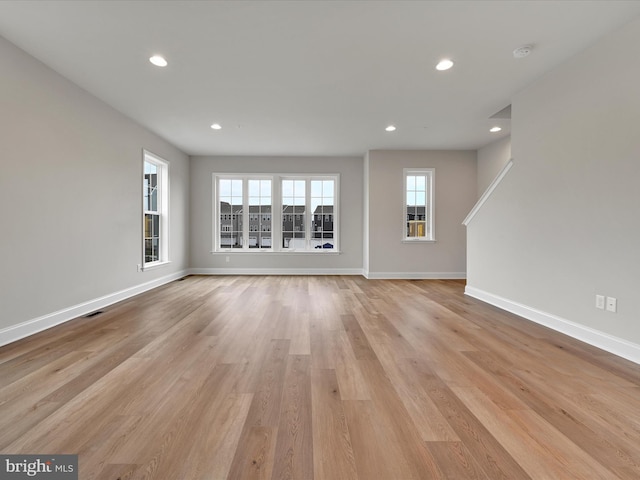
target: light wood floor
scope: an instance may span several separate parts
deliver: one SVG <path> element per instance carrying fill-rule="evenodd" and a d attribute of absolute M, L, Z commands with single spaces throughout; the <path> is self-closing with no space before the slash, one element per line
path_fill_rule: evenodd
<path fill-rule="evenodd" d="M 220 480 L 225 479 L 321 480 L 534 479 L 640 479 L 640 367 L 464 296 L 461 281 L 369 281 L 359 277 L 198 277 L 194 275 L 113 306 L 93 318 L 81 318 L 0 349 L 0 453 L 79 453 L 80 479 Z"/>

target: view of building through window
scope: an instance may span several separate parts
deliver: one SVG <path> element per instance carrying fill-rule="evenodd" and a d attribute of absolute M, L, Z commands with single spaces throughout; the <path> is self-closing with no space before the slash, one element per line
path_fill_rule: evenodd
<path fill-rule="evenodd" d="M 432 211 L 433 199 L 432 191 L 433 169 L 423 169 L 411 170 L 405 169 L 405 229 L 404 238 L 407 240 L 433 240 L 433 218 Z"/>
<path fill-rule="evenodd" d="M 230 177 L 219 174 L 215 179 L 217 203 L 217 228 L 215 250 L 244 249 L 267 249 L 281 251 L 289 251 L 335 249 L 337 244 L 336 217 L 335 205 L 336 201 L 337 176 L 277 177 L 278 197 L 273 194 L 275 177 L 261 178 L 254 176 L 242 176 Z"/>

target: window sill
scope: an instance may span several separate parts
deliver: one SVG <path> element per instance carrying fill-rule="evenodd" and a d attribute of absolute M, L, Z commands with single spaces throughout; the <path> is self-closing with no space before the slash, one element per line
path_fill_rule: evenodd
<path fill-rule="evenodd" d="M 265 255 L 331 255 L 339 255 L 343 253 L 339 250 L 327 249 L 307 250 L 298 250 L 282 251 L 254 249 L 250 250 L 209 251 L 211 255 L 237 255 L 241 254 L 256 255 L 260 254 Z"/>
<path fill-rule="evenodd" d="M 161 261 L 163 262 L 158 261 L 160 262 L 156 262 L 145 264 L 143 264 L 142 271 L 153 270 L 170 264 L 172 262 L 170 261 Z"/>
<path fill-rule="evenodd" d="M 436 243 L 436 239 L 404 239 L 403 238 L 402 243 L 409 244 L 419 244 L 432 243 Z"/>

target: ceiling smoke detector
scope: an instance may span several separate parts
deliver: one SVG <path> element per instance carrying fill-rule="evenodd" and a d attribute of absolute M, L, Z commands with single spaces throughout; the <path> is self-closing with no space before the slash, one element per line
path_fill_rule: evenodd
<path fill-rule="evenodd" d="M 523 58 L 527 56 L 532 52 L 533 46 L 531 45 L 526 45 L 519 47 L 514 50 L 513 53 L 514 58 Z"/>

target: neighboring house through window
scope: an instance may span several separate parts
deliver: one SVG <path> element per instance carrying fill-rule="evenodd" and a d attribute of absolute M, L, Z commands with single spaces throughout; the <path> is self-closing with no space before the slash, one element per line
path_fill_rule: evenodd
<path fill-rule="evenodd" d="M 215 250 L 229 250 L 272 249 L 271 226 L 272 192 L 272 177 L 232 175 L 215 175 L 215 198 L 214 207 L 217 219 L 214 223 Z"/>
<path fill-rule="evenodd" d="M 265 250 L 281 252 L 306 251 L 338 251 L 337 221 L 338 187 L 338 175 L 269 175 L 242 175 L 214 174 L 214 251 L 234 251 Z"/>
<path fill-rule="evenodd" d="M 433 200 L 434 168 L 417 168 L 415 169 L 404 169 L 404 227 L 403 239 L 406 241 L 435 241 L 434 229 Z"/>

